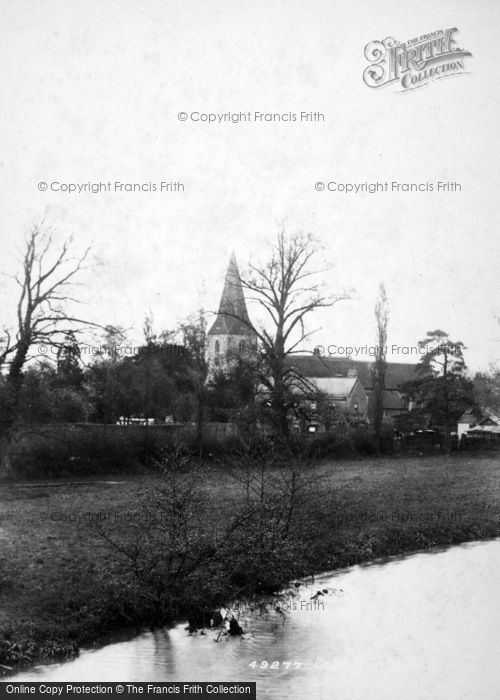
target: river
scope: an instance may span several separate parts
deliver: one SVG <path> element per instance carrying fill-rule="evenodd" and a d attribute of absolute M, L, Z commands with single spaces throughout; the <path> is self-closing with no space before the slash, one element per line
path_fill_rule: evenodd
<path fill-rule="evenodd" d="M 311 700 L 462 700 L 499 700 L 500 692 L 499 638 L 500 634 L 500 540 L 467 544 L 380 561 L 323 575 L 296 589 L 296 595 L 286 603 L 287 613 L 277 612 L 270 603 L 262 615 L 247 607 L 240 610 L 242 623 L 247 631 L 243 637 L 222 636 L 217 643 L 217 632 L 189 635 L 182 624 L 168 630 L 144 633 L 131 640 L 112 643 L 96 650 L 83 650 L 75 660 L 33 667 L 10 678 L 16 681 L 257 681 L 257 698 L 307 698 Z M 312 599 L 317 591 L 326 592 Z"/>

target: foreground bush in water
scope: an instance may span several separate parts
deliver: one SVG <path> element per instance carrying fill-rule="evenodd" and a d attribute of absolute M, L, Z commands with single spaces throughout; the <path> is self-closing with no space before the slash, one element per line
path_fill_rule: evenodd
<path fill-rule="evenodd" d="M 215 609 L 243 597 L 276 591 L 295 575 L 301 563 L 301 547 L 291 534 L 290 525 L 294 493 L 276 484 L 266 484 L 255 498 L 247 494 L 247 501 L 222 522 L 214 532 L 203 527 L 203 513 L 211 495 L 204 490 L 204 466 L 195 463 L 178 448 L 165 451 L 158 465 L 161 475 L 160 482 L 143 494 L 141 501 L 141 521 L 134 524 L 132 536 L 126 541 L 117 540 L 103 525 L 98 527 L 101 537 L 114 555 L 114 562 L 104 574 L 109 586 L 115 590 L 117 601 L 121 601 L 123 616 L 132 621 L 145 620 L 151 625 L 162 625 L 187 616 L 193 629 L 207 624 Z"/>

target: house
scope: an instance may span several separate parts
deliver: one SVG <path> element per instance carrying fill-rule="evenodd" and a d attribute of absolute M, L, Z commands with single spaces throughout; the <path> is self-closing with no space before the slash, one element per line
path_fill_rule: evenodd
<path fill-rule="evenodd" d="M 362 417 L 366 417 L 368 406 L 368 398 L 364 387 L 356 376 L 340 377 L 336 376 L 334 377 L 326 377 L 312 378 L 312 381 L 317 388 L 319 392 L 327 395 L 331 404 L 343 409 L 345 411 Z"/>
<path fill-rule="evenodd" d="M 313 377 L 295 385 L 292 392 L 298 397 L 291 412 L 290 418 L 296 432 L 304 431 L 315 432 L 329 429 L 334 425 L 349 423 L 358 423 L 367 419 L 368 398 L 362 384 L 356 376 L 345 377 L 335 376 L 333 377 Z"/>
<path fill-rule="evenodd" d="M 462 436 L 468 432 L 472 428 L 477 425 L 482 416 L 481 412 L 477 409 L 470 408 L 466 410 L 458 420 L 457 425 L 457 434 L 458 440 L 461 440 Z"/>
<path fill-rule="evenodd" d="M 329 406 L 334 406 L 340 409 L 345 413 L 349 413 L 361 417 L 366 417 L 368 405 L 368 398 L 363 386 L 356 376 L 343 377 L 341 376 L 335 376 L 331 377 L 308 377 L 308 386 L 294 387 L 294 393 L 308 399 L 308 407 L 312 412 L 317 409 L 318 398 L 323 394 L 327 397 Z"/>
<path fill-rule="evenodd" d="M 335 392 L 344 393 L 351 386 L 350 398 L 345 397 L 342 403 L 349 411 L 358 403 L 358 415 L 367 417 L 369 421 L 373 421 L 375 394 L 372 367 L 372 363 L 348 358 L 325 357 L 311 354 L 312 355 L 293 355 L 288 360 L 289 364 L 294 367 L 298 375 L 313 383 L 321 391 L 335 397 Z M 387 363 L 383 396 L 384 420 L 387 424 L 392 425 L 395 419 L 406 414 L 409 409 L 409 403 L 402 390 L 402 386 L 407 382 L 416 378 L 416 365 L 408 363 Z M 350 379 L 351 385 L 345 381 Z M 337 405 L 342 404 L 337 399 Z M 354 378 L 358 382 L 351 382 Z"/>
<path fill-rule="evenodd" d="M 463 438 L 478 440 L 479 439 L 492 441 L 493 440 L 500 440 L 500 419 L 485 408 L 469 408 L 459 419 L 457 425 L 457 434 L 459 441 Z"/>

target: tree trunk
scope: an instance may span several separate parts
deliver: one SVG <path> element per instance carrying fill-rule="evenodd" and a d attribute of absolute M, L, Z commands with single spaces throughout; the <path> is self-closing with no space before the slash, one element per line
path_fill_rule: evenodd
<path fill-rule="evenodd" d="M 288 417 L 287 418 L 288 411 L 283 390 L 279 388 L 275 388 L 274 395 L 272 399 L 272 406 L 274 426 L 280 438 L 285 439 L 288 437 L 289 432 Z"/>
<path fill-rule="evenodd" d="M 12 474 L 11 450 L 12 444 L 13 430 L 17 421 L 17 413 L 18 393 L 20 385 L 20 378 L 13 379 L 9 376 L 1 388 L 2 388 L 0 411 L 0 476 L 6 476 Z"/>
<path fill-rule="evenodd" d="M 203 388 L 201 388 L 198 393 L 197 402 L 197 423 L 196 428 L 198 448 L 199 458 L 201 459 L 203 455 L 203 428 L 204 406 L 203 396 L 202 394 Z"/>
<path fill-rule="evenodd" d="M 0 438 L 0 478 L 4 478 L 10 476 L 12 473 L 11 450 L 11 438 L 9 434 L 5 432 Z"/>
<path fill-rule="evenodd" d="M 380 455 L 380 446 L 383 420 L 384 406 L 385 372 L 386 372 L 384 359 L 377 361 L 375 369 L 373 373 L 374 385 L 374 412 L 373 417 L 376 448 L 376 453 Z"/>

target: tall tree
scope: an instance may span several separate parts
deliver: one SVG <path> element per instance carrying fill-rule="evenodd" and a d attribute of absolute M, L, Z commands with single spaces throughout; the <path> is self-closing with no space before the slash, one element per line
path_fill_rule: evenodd
<path fill-rule="evenodd" d="M 495 366 L 491 366 L 487 371 L 477 372 L 474 377 L 474 394 L 476 402 L 480 406 L 496 413 L 500 413 L 500 367 Z"/>
<path fill-rule="evenodd" d="M 485 371 L 477 372 L 474 378 L 474 394 L 476 402 L 480 407 L 488 409 L 496 414 L 500 413 L 500 365 L 497 361 L 490 364 L 489 368 Z M 494 314 L 495 321 L 500 327 L 500 314 Z"/>
<path fill-rule="evenodd" d="M 83 372 L 81 360 L 81 352 L 78 340 L 74 333 L 70 332 L 64 337 L 64 343 L 57 348 L 57 375 L 60 385 L 71 387 L 77 390 L 81 388 L 83 377 Z"/>
<path fill-rule="evenodd" d="M 430 418 L 431 424 L 442 429 L 445 436 L 445 448 L 448 453 L 451 447 L 451 433 L 456 424 L 458 418 L 464 410 L 473 404 L 472 384 L 466 375 L 466 366 L 463 353 L 465 346 L 461 341 L 454 342 L 450 339 L 448 334 L 441 330 L 428 331 L 426 338 L 419 342 L 419 347 L 425 351 L 417 368 L 418 378 L 406 384 L 404 390 Z"/>
<path fill-rule="evenodd" d="M 227 422 L 235 421 L 243 415 L 248 412 L 249 407 L 254 405 L 256 391 L 253 365 L 241 358 L 237 358 L 226 371 L 220 370 L 214 373 L 207 384 L 208 392 L 208 400 L 210 407 L 212 420 Z"/>
<path fill-rule="evenodd" d="M 19 289 L 15 311 L 16 320 L 13 327 L 4 326 L 0 359 L 0 371 L 2 375 L 0 433 L 0 469 L 7 469 L 9 465 L 10 440 L 17 418 L 17 405 L 23 378 L 23 369 L 27 361 L 37 354 L 53 353 L 55 348 L 64 347 L 65 337 L 69 335 L 75 337 L 86 327 L 93 324 L 73 315 L 67 308 L 67 301 L 79 301 L 70 295 L 77 276 L 84 268 L 90 252 L 88 247 L 80 257 L 74 258 L 70 252 L 72 241 L 71 236 L 57 250 L 50 235 L 43 230 L 43 225 L 34 225 L 25 240 L 20 273 L 13 277 Z"/>
<path fill-rule="evenodd" d="M 377 453 L 380 453 L 380 442 L 384 410 L 384 402 L 385 380 L 387 365 L 386 357 L 387 353 L 387 332 L 389 313 L 389 309 L 386 291 L 383 283 L 380 283 L 379 292 L 375 307 L 376 333 L 376 352 L 372 370 L 374 403 L 373 410 L 373 423 Z"/>
<path fill-rule="evenodd" d="M 180 331 L 183 347 L 187 350 L 189 358 L 187 366 L 187 376 L 189 388 L 194 398 L 195 406 L 195 414 L 198 448 L 201 456 L 203 444 L 203 426 L 208 395 L 208 390 L 206 384 L 208 369 L 206 357 L 206 350 L 207 336 L 205 312 L 201 309 L 197 315 L 192 317 L 180 325 Z"/>
<path fill-rule="evenodd" d="M 260 349 L 259 379 L 269 394 L 273 421 L 279 434 L 286 437 L 289 430 L 287 415 L 289 407 L 293 402 L 293 389 L 303 381 L 289 359 L 294 353 L 299 352 L 304 342 L 312 333 L 305 330 L 305 320 L 317 309 L 331 306 L 341 299 L 348 298 L 345 294 L 334 296 L 325 294 L 323 285 L 316 281 L 320 269 L 311 269 L 311 262 L 318 248 L 317 242 L 312 235 L 294 234 L 288 237 L 282 229 L 272 247 L 269 260 L 261 265 L 250 264 L 248 274 L 240 276 L 239 282 L 247 294 L 248 301 L 254 303 L 264 310 L 266 322 L 258 328 L 247 318 L 227 311 L 227 315 L 237 318 L 248 326 L 258 337 Z"/>

